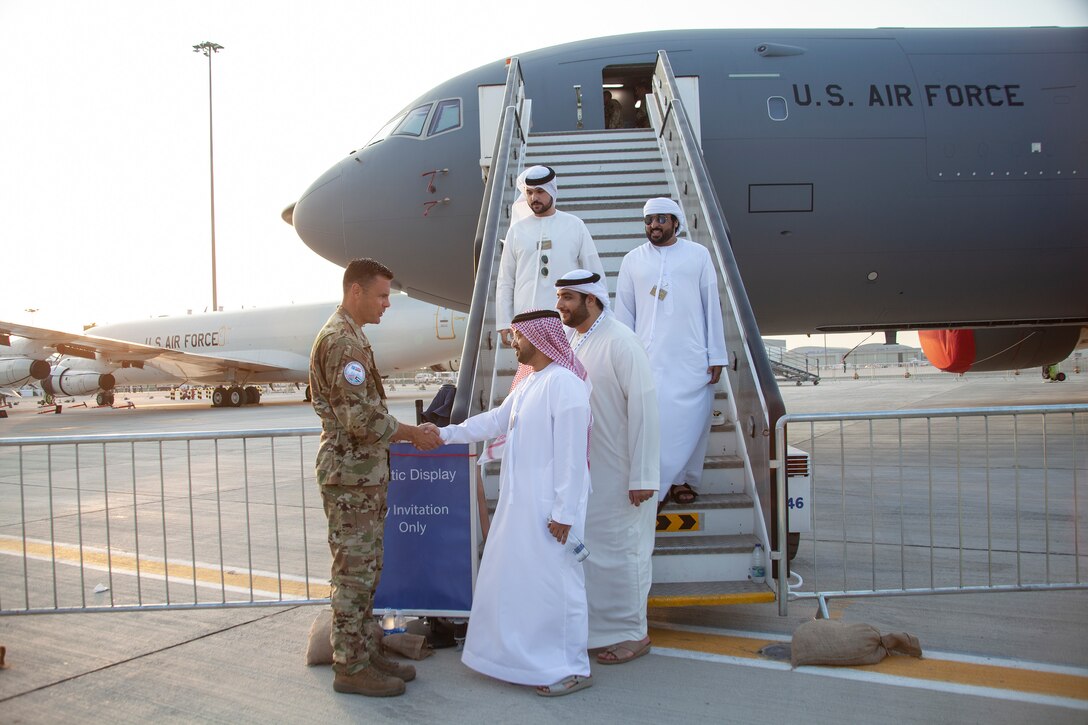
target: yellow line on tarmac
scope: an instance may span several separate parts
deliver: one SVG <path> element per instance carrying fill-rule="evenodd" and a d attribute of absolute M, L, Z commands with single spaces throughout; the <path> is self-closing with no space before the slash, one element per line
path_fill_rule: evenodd
<path fill-rule="evenodd" d="M 222 572 L 217 568 L 206 566 L 195 566 L 187 562 L 169 561 L 142 558 L 138 561 L 140 575 L 159 576 L 177 582 L 192 582 L 195 578 L 198 583 L 215 587 L 234 587 L 247 590 L 251 587 L 256 591 L 273 595 L 282 589 L 283 595 L 303 598 L 307 596 L 305 582 L 278 579 L 274 576 L 255 574 L 251 576 L 243 572 L 228 570 Z M 132 553 L 115 551 L 109 554 L 97 548 L 84 547 L 82 554 L 83 565 L 103 570 L 111 569 L 116 574 L 136 575 L 137 571 L 137 558 Z M 47 561 L 55 559 L 58 563 L 80 566 L 80 550 L 76 546 L 35 541 L 26 541 L 26 556 Z M 23 555 L 23 542 L 19 539 L 1 537 L 0 542 L 0 553 Z M 328 596 L 328 587 L 311 585 L 309 597 L 320 598 Z"/>
<path fill-rule="evenodd" d="M 856 670 L 903 678 L 942 682 L 1069 698 L 1088 702 L 1088 677 L 1070 674 L 1043 671 L 1006 666 L 894 655 L 890 655 L 878 664 L 847 668 Z M 755 638 L 651 628 L 650 635 L 655 646 L 679 649 L 740 658 L 763 659 L 757 652 L 765 646 L 782 642 Z"/>

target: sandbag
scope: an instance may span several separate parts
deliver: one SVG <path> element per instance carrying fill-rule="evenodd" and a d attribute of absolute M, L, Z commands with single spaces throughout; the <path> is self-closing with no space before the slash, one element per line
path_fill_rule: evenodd
<path fill-rule="evenodd" d="M 311 625 L 306 653 L 306 665 L 320 665 L 331 664 L 333 660 L 333 648 L 331 643 L 332 623 L 332 609 L 322 609 Z"/>
<path fill-rule="evenodd" d="M 805 665 L 832 665 L 841 666 L 874 664 L 880 662 L 892 651 L 918 657 L 923 655 L 918 639 L 908 633 L 895 633 L 884 635 L 870 625 L 862 623 L 844 623 L 839 621 L 819 619 L 803 623 L 794 632 L 791 648 L 791 663 L 793 667 Z"/>
<path fill-rule="evenodd" d="M 367 628 L 376 641 L 382 652 L 397 655 L 415 660 L 422 660 L 434 652 L 424 636 L 407 633 L 385 635 L 377 622 L 366 623 Z M 306 665 L 327 665 L 333 663 L 333 648 L 331 643 L 332 627 L 332 609 L 323 609 L 314 620 L 310 628 L 306 656 Z"/>
<path fill-rule="evenodd" d="M 386 635 L 382 638 L 381 647 L 383 652 L 395 654 L 415 660 L 421 660 L 434 653 L 425 636 L 406 632 Z"/>

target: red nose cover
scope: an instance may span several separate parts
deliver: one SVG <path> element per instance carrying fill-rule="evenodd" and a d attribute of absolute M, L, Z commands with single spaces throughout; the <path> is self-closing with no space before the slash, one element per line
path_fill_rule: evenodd
<path fill-rule="evenodd" d="M 924 352 L 931 364 L 943 371 L 954 373 L 963 373 L 970 369 L 976 358 L 976 348 L 974 331 L 970 329 L 953 329 L 951 330 L 921 330 L 918 334 Z"/>

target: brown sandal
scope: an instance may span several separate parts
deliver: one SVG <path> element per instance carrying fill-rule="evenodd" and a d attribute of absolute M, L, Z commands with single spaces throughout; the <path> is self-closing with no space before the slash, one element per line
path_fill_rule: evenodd
<path fill-rule="evenodd" d="M 672 501 L 680 505 L 691 505 L 696 501 L 698 494 L 686 483 L 673 485 L 669 495 Z"/>
<path fill-rule="evenodd" d="M 627 663 L 648 653 L 652 647 L 648 636 L 644 640 L 638 641 L 632 640 L 616 643 L 596 655 L 596 662 L 603 665 L 613 665 Z"/>

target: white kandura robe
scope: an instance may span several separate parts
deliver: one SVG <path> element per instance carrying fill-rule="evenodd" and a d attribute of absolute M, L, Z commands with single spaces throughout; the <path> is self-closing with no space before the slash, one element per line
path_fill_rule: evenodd
<path fill-rule="evenodd" d="M 660 457 L 657 397 L 648 358 L 637 336 L 607 311 L 587 337 L 575 333 L 571 341 L 592 385 L 590 400 L 594 423 L 590 448 L 592 489 L 587 510 L 585 543 L 591 555 L 583 562 L 589 611 L 589 648 L 603 647 L 630 640 L 641 640 L 647 635 L 646 602 L 652 581 L 651 560 L 655 539 L 656 507 L 651 500 L 634 507 L 627 493 L 631 490 L 658 490 Z"/>
<path fill-rule="evenodd" d="M 474 416 L 461 424 L 440 429 L 446 443 L 465 443 L 485 440 L 505 432 L 507 439 L 501 471 L 499 498 L 478 573 L 462 661 L 474 670 L 505 681 L 529 685 L 550 685 L 570 675 L 590 675 L 587 653 L 588 624 L 583 566 L 547 531 L 547 519 L 572 526 L 571 532 L 582 539 L 590 485 L 586 446 L 590 414 L 588 385 L 564 367 L 553 363 L 525 378 L 499 408 Z"/>
<path fill-rule="evenodd" d="M 648 242 L 628 253 L 622 261 L 617 283 L 615 313 L 618 320 L 635 331 L 648 353 L 658 395 L 661 433 L 660 497 L 665 498 L 672 484 L 687 483 L 696 485 L 700 482 L 708 439 L 713 400 L 713 389 L 707 367 L 727 364 L 722 317 L 715 271 L 708 252 L 703 246 L 679 237 L 674 244 L 658 248 Z M 659 289 L 666 293 L 663 300 L 654 292 Z"/>
<path fill-rule="evenodd" d="M 554 215 L 544 217 L 530 216 L 512 224 L 504 240 L 497 283 L 496 329 L 508 329 L 514 315 L 532 309 L 554 309 L 556 302 L 555 280 L 574 269 L 583 269 L 600 274 L 603 278 L 605 273 L 592 238 L 585 224 L 576 216 L 557 210 Z M 541 261 L 545 255 L 548 259 L 547 264 Z M 548 271 L 547 276 L 541 272 L 545 267 Z"/>

